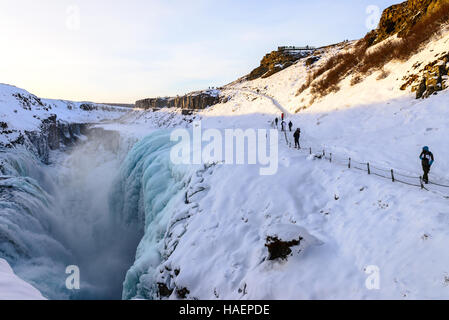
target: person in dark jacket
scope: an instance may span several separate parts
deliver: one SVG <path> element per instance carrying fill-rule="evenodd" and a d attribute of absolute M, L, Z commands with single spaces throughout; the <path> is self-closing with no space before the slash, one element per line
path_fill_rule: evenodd
<path fill-rule="evenodd" d="M 301 133 L 300 127 L 299 129 L 298 127 L 294 133 L 295 147 L 296 148 L 300 149 L 300 145 L 299 141 Z"/>
<path fill-rule="evenodd" d="M 275 124 L 276 128 L 278 128 L 278 124 L 279 120 L 276 116 L 275 120 Z"/>
<path fill-rule="evenodd" d="M 424 146 L 421 155 L 420 153 L 420 158 L 422 162 L 422 166 L 424 173 L 423 177 L 423 181 L 428 185 L 429 181 L 428 175 L 430 171 L 431 167 L 434 162 L 434 157 L 432 152 L 430 152 L 429 147 L 425 146 L 425 148 Z"/>
<path fill-rule="evenodd" d="M 293 123 L 290 121 L 288 125 L 289 127 L 289 131 L 292 132 Z"/>
<path fill-rule="evenodd" d="M 285 127 L 286 123 L 283 119 L 281 122 L 281 131 L 284 132 L 285 131 Z"/>

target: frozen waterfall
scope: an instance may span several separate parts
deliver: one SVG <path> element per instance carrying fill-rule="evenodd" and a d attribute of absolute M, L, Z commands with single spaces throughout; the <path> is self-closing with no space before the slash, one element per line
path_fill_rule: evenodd
<path fill-rule="evenodd" d="M 18 275 L 41 291 L 49 299 L 127 299 L 137 297 L 154 298 L 154 288 L 141 288 L 140 281 L 142 276 L 149 281 L 154 278 L 153 272 L 161 262 L 162 242 L 168 221 L 179 206 L 184 204 L 185 196 L 183 189 L 189 182 L 193 167 L 172 165 L 169 158 L 172 145 L 169 131 L 157 131 L 138 142 L 121 138 L 118 133 L 97 130 L 87 141 L 64 153 L 58 152 L 52 154 L 50 165 L 45 165 L 31 152 L 24 148 L 0 150 L 0 258 L 6 259 Z M 79 290 L 68 290 L 65 285 L 66 269 L 70 265 L 79 266 L 81 282 Z"/>

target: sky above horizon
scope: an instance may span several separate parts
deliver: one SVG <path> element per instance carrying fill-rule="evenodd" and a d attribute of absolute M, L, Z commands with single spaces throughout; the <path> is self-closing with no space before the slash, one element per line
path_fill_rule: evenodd
<path fill-rule="evenodd" d="M 142 98 L 181 94 L 195 90 L 224 85 L 248 73 L 257 66 L 264 55 L 282 45 L 305 45 L 320 46 L 363 37 L 378 21 L 380 11 L 400 0 L 318 0 L 314 1 L 296 0 L 227 0 L 217 1 L 195 0 L 186 1 L 172 0 L 134 0 L 122 1 L 100 0 L 0 0 L 0 82 L 14 85 L 27 90 L 41 97 L 83 101 L 132 103 Z"/>

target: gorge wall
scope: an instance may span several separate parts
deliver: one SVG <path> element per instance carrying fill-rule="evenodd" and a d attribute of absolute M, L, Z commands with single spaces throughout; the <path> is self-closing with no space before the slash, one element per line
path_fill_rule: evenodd
<path fill-rule="evenodd" d="M 187 94 L 183 96 L 172 97 L 154 98 L 150 98 L 136 101 L 135 106 L 136 108 L 147 109 L 173 108 L 188 109 L 193 110 L 204 109 L 208 107 L 216 104 L 220 102 L 220 90 L 207 90 L 203 91 L 194 92 Z"/>
<path fill-rule="evenodd" d="M 48 118 L 43 120 L 39 131 L 30 131 L 20 132 L 17 139 L 6 145 L 0 145 L 0 147 L 12 148 L 18 145 L 23 145 L 39 157 L 44 164 L 48 164 L 50 151 L 55 150 L 74 145 L 79 139 L 79 137 L 87 132 L 87 124 L 69 123 L 58 120 L 56 115 L 53 115 Z M 0 130 L 0 134 L 8 133 L 14 129 L 9 129 L 6 123 L 2 123 Z"/>

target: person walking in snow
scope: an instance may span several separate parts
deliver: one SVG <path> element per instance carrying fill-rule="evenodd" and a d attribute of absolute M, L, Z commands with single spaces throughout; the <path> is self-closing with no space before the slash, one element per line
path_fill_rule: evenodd
<path fill-rule="evenodd" d="M 427 146 L 423 147 L 423 149 L 421 155 L 420 153 L 420 158 L 422 162 L 422 166 L 424 173 L 423 177 L 423 181 L 428 185 L 429 181 L 428 175 L 430 171 L 431 167 L 434 162 L 434 157 L 432 152 L 430 152 L 429 148 L 430 147 Z"/>
<path fill-rule="evenodd" d="M 293 123 L 290 121 L 288 125 L 289 127 L 289 131 L 292 132 L 292 129 Z"/>
<path fill-rule="evenodd" d="M 286 124 L 284 120 L 282 120 L 281 125 L 281 131 L 284 132 L 285 130 L 285 126 Z"/>
<path fill-rule="evenodd" d="M 275 124 L 276 128 L 278 128 L 278 124 L 279 120 L 276 116 L 275 120 Z"/>
<path fill-rule="evenodd" d="M 298 127 L 294 133 L 295 147 L 296 148 L 300 149 L 300 145 L 299 141 L 301 133 L 300 127 L 299 129 Z"/>

